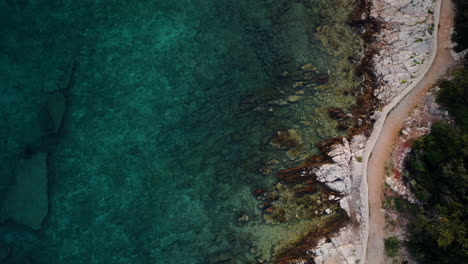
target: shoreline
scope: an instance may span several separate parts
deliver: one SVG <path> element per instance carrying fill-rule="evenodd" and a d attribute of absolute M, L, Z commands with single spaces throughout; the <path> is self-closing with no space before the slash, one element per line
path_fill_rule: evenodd
<path fill-rule="evenodd" d="M 347 181 L 351 178 L 352 186 L 340 202 L 340 206 L 347 211 L 351 218 L 352 225 L 348 225 L 336 231 L 328 243 L 323 239 L 313 251 L 319 263 L 354 263 L 357 259 L 364 263 L 367 253 L 367 245 L 369 233 L 369 206 L 368 197 L 367 166 L 378 137 L 381 132 L 387 116 L 419 83 L 426 75 L 436 57 L 437 45 L 438 27 L 435 27 L 434 34 L 422 41 L 418 37 L 415 43 L 423 43 L 419 45 L 413 45 L 402 51 L 404 53 L 413 52 L 410 48 L 418 48 L 422 45 L 430 49 L 430 57 L 428 61 L 414 65 L 405 65 L 404 62 L 405 56 L 396 57 L 396 65 L 400 64 L 398 69 L 405 70 L 411 69 L 418 73 L 418 77 L 410 83 L 400 80 L 391 82 L 382 78 L 382 70 L 386 69 L 385 62 L 385 51 L 394 50 L 392 46 L 388 44 L 388 37 L 396 36 L 389 29 L 399 29 L 387 26 L 392 23 L 392 17 L 377 15 L 386 10 L 385 1 L 379 0 L 375 1 L 364 1 L 370 4 L 369 9 L 369 18 L 379 22 L 378 27 L 382 26 L 384 30 L 375 32 L 372 41 L 367 42 L 366 53 L 370 53 L 368 61 L 373 73 L 381 78 L 374 79 L 375 90 L 373 94 L 375 99 L 373 106 L 375 111 L 367 111 L 373 121 L 370 130 L 358 131 L 362 133 L 350 133 L 349 141 L 343 138 L 343 142 L 331 146 L 330 151 L 326 153 L 335 163 L 335 167 L 341 167 L 342 177 L 332 177 L 333 181 L 320 180 L 333 189 L 332 183 L 336 184 L 337 178 Z M 442 0 L 432 3 L 435 11 L 432 11 L 433 17 L 426 25 L 430 30 L 431 25 L 438 25 Z M 392 13 L 394 18 L 401 18 L 401 13 Z M 428 3 L 422 0 L 418 2 L 423 7 Z M 347 153 L 346 158 L 335 154 L 337 153 Z M 422 31 L 420 26 L 418 31 L 414 31 L 416 37 Z M 337 172 L 336 168 L 332 170 L 328 169 L 326 173 Z M 406 1 L 406 5 L 397 9 L 399 12 L 411 1 Z M 428 56 L 429 52 L 426 53 L 420 57 Z M 405 4 L 404 0 L 396 4 Z M 365 61 L 365 56 L 358 67 Z M 406 46 L 397 43 L 401 48 Z M 402 63 L 409 68 L 401 67 Z M 407 77 L 397 72 L 403 78 Z M 413 10 L 418 13 L 422 10 Z M 375 110 L 379 105 L 381 109 Z M 428 14 L 432 14 L 429 8 Z M 356 195 L 356 189 L 360 191 Z M 348 170 L 342 168 L 347 166 Z M 335 249 L 334 253 L 329 252 Z M 411 25 L 406 28 L 411 29 Z"/>
<path fill-rule="evenodd" d="M 370 15 L 372 0 L 362 0 L 355 12 L 351 14 L 350 19 L 348 23 L 363 41 L 364 50 L 360 62 L 354 69 L 361 81 L 359 85 L 352 91 L 356 99 L 356 103 L 351 106 L 349 115 L 351 124 L 346 136 L 342 136 L 326 139 L 316 144 L 321 153 L 311 157 L 298 167 L 279 172 L 277 177 L 282 181 L 300 181 L 298 176 L 312 178 L 324 184 L 334 193 L 338 193 L 338 198 L 331 194 L 329 198 L 338 202 L 346 218 L 341 220 L 330 228 L 324 227 L 319 230 L 314 231 L 310 238 L 298 243 L 291 252 L 279 258 L 276 263 L 301 263 L 311 258 L 317 263 L 355 263 L 357 248 L 355 241 L 356 236 L 355 232 L 356 218 L 363 219 L 361 212 L 355 212 L 355 206 L 351 204 L 352 172 L 359 168 L 359 157 L 362 153 L 366 136 L 370 133 L 373 123 L 372 114 L 377 107 L 378 103 L 373 93 L 377 77 L 374 73 L 372 65 L 372 60 L 377 50 L 372 46 L 379 29 L 379 23 Z M 340 121 L 340 117 L 345 116 L 341 108 L 328 108 L 329 116 L 336 120 Z M 308 252 L 301 256 L 298 251 Z M 353 138 L 349 142 L 346 138 Z"/>
<path fill-rule="evenodd" d="M 385 164 L 384 163 L 388 158 L 387 154 L 392 148 L 394 138 L 398 133 L 406 118 L 411 109 L 425 92 L 436 83 L 438 79 L 447 71 L 454 60 L 450 53 L 451 30 L 453 18 L 453 9 L 450 0 L 442 0 L 437 2 L 437 8 L 434 13 L 435 15 L 436 30 L 434 35 L 435 41 L 431 55 L 430 62 L 414 84 L 407 87 L 401 95 L 400 93 L 388 107 L 389 111 L 386 113 L 385 118 L 382 122 L 372 148 L 376 154 L 370 159 L 368 168 L 365 173 L 373 176 L 369 179 L 369 185 L 379 189 L 373 192 L 369 197 L 369 207 L 370 217 L 369 224 L 373 223 L 368 230 L 367 237 L 371 242 L 368 247 L 372 250 L 372 255 L 365 256 L 370 259 L 370 263 L 377 262 L 385 258 L 383 247 L 383 241 L 382 231 L 384 223 L 384 216 L 382 215 L 381 204 L 382 182 L 385 177 L 380 177 L 383 173 Z"/>
<path fill-rule="evenodd" d="M 361 185 L 361 189 L 364 194 L 364 200 L 363 202 L 366 220 L 365 219 L 361 258 L 365 264 L 365 261 L 367 257 L 367 251 L 370 228 L 370 220 L 369 197 L 369 191 L 367 169 L 369 160 L 377 142 L 378 138 L 381 133 L 388 114 L 392 111 L 403 98 L 414 89 L 427 73 L 435 58 L 437 50 L 437 45 L 438 27 L 436 27 L 433 37 L 436 40 L 432 48 L 430 60 L 426 67 L 419 76 L 416 81 L 405 88 L 402 93 L 401 93 L 394 98 L 391 103 L 387 104 L 384 108 L 376 122 L 373 131 L 366 144 L 366 149 L 364 159 L 363 157 L 364 162 L 362 176 L 363 181 Z M 436 10 L 434 14 L 435 25 L 439 25 L 439 16 L 441 5 L 441 0 L 437 0 Z"/>

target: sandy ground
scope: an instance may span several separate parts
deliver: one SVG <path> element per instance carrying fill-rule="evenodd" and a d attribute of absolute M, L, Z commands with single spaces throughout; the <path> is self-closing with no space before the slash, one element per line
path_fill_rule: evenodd
<path fill-rule="evenodd" d="M 389 114 L 385 122 L 369 161 L 368 168 L 369 205 L 370 215 L 370 228 L 367 252 L 366 263 L 373 264 L 385 263 L 384 242 L 383 244 L 385 221 L 384 212 L 382 209 L 383 185 L 385 181 L 385 174 L 384 167 L 391 154 L 393 143 L 410 111 L 414 107 L 417 102 L 427 91 L 448 69 L 453 62 L 448 45 L 451 36 L 450 32 L 453 25 L 454 12 L 451 0 L 443 0 L 440 16 L 440 24 L 438 36 L 438 44 L 437 53 L 434 62 L 425 76 L 420 82 Z"/>

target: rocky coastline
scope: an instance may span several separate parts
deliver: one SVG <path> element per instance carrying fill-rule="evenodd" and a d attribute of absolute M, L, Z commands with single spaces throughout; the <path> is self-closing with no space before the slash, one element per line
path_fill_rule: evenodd
<path fill-rule="evenodd" d="M 365 99 L 370 105 L 357 121 L 362 123 L 367 121 L 366 117 L 377 121 L 383 107 L 404 90 L 418 76 L 423 72 L 429 63 L 430 53 L 433 47 L 434 13 L 437 2 L 430 0 L 400 0 L 396 1 L 384 0 L 368 1 L 361 13 L 363 37 L 368 41 L 367 54 L 362 60 L 360 72 L 364 80 L 363 84 L 369 84 L 372 94 L 366 98 L 358 97 L 358 101 Z M 350 217 L 351 221 L 332 234 L 319 240 L 316 247 L 308 252 L 314 256 L 315 263 L 355 263 L 359 261 L 363 250 L 361 246 L 365 233 L 363 229 L 365 225 L 364 208 L 361 186 L 363 165 L 362 157 L 369 134 L 372 129 L 372 125 L 358 130 L 352 130 L 348 138 L 343 138 L 328 146 L 323 152 L 334 162 L 318 167 L 311 172 L 322 182 L 332 189 L 342 194 L 339 204 Z M 372 32 L 367 31 L 365 20 L 373 25 Z"/>
<path fill-rule="evenodd" d="M 325 193 L 329 198 L 320 200 L 328 202 L 324 208 L 314 211 L 316 215 L 331 215 L 335 222 L 303 235 L 303 239 L 284 253 L 277 255 L 276 264 L 305 263 L 357 263 L 365 256 L 366 246 L 363 242 L 367 236 L 367 191 L 363 185 L 364 156 L 374 124 L 382 114 L 382 109 L 395 98 L 403 93 L 430 65 L 430 57 L 434 47 L 434 15 L 438 2 L 430 0 L 363 0 L 350 18 L 350 22 L 360 34 L 364 42 L 365 51 L 358 66 L 354 69 L 361 79 L 359 84 L 351 93 L 356 99 L 356 103 L 348 109 L 328 108 L 328 117 L 337 120 L 337 129 L 347 131 L 347 136 L 334 137 L 317 144 L 320 154 L 307 158 L 300 166 L 278 172 L 277 177 L 280 181 L 280 188 L 285 188 L 294 193 L 314 192 L 318 181 L 326 187 Z M 278 133 L 270 142 L 271 145 L 280 147 L 289 142 L 300 142 L 294 130 Z M 284 214 L 278 215 L 281 202 L 269 200 L 265 212 L 266 218 L 281 222 L 285 221 Z M 271 190 L 257 190 L 255 195 L 263 200 L 271 196 Z M 336 215 L 340 208 L 344 213 Z M 315 201 L 309 201 L 314 205 Z"/>
<path fill-rule="evenodd" d="M 374 69 L 380 80 L 379 87 L 375 90 L 374 94 L 382 104 L 386 104 L 407 87 L 422 73 L 429 62 L 430 52 L 432 50 L 434 42 L 433 38 L 434 24 L 435 1 L 421 0 L 378 0 L 373 2 L 373 7 L 370 15 L 382 22 L 382 27 L 377 37 L 380 41 L 376 44 L 379 48 L 373 59 Z"/>

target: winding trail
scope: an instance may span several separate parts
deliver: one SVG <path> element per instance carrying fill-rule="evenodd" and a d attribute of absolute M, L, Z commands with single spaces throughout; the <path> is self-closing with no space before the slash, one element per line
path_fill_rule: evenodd
<path fill-rule="evenodd" d="M 374 264 L 385 263 L 384 243 L 383 243 L 385 223 L 385 214 L 382 208 L 383 185 L 385 181 L 385 173 L 384 168 L 387 161 L 390 157 L 394 141 L 402 127 L 406 118 L 417 102 L 428 90 L 432 86 L 436 83 L 438 79 L 444 75 L 454 61 L 450 53 L 450 49 L 448 46 L 451 36 L 451 29 L 453 25 L 454 12 L 451 0 L 442 0 L 439 18 L 439 28 L 437 36 L 437 46 L 435 58 L 427 73 L 422 78 L 407 95 L 403 97 L 393 109 L 391 109 L 384 121 L 383 126 L 377 138 L 367 165 L 367 178 L 369 210 L 369 225 L 367 245 L 367 251 L 365 263 Z"/>

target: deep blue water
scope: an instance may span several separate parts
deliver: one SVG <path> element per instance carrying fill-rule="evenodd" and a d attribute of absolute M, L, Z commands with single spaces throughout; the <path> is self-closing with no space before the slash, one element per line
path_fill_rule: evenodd
<path fill-rule="evenodd" d="M 286 230 L 287 226 L 269 226 L 264 223 L 252 190 L 276 183 L 275 176 L 259 173 L 258 168 L 273 158 L 280 162 L 276 170 L 300 163 L 301 158 L 293 160 L 267 143 L 277 131 L 294 128 L 302 133 L 305 153 L 312 153 L 319 136 L 314 127 L 314 109 L 319 105 L 314 84 L 301 93 L 291 87 L 295 80 L 280 73 L 298 74 L 300 66 L 310 63 L 319 69 L 316 75 L 325 75 L 330 66 L 329 59 L 314 34 L 321 21 L 318 8 L 311 2 L 304 6 L 301 1 L 283 0 L 213 0 L 71 1 L 6 0 L 0 2 L 0 90 L 2 146 L 1 163 L 1 200 L 13 184 L 19 162 L 39 152 L 47 153 L 48 197 L 48 215 L 38 232 L 11 222 L 0 227 L 0 254 L 7 251 L 6 263 L 215 263 L 230 258 L 232 263 L 250 263 L 258 258 L 249 250 L 254 247 L 261 249 L 278 230 Z M 50 95 L 56 93 L 66 97 L 66 109 L 60 129 L 52 132 L 50 122 Z M 267 100 L 304 93 L 306 100 L 284 106 L 268 105 Z M 240 224 L 238 218 L 242 215 L 249 215 L 248 224 Z M 259 111 L 252 110 L 259 105 L 265 109 Z M 262 250 L 260 257 L 267 258 Z"/>

